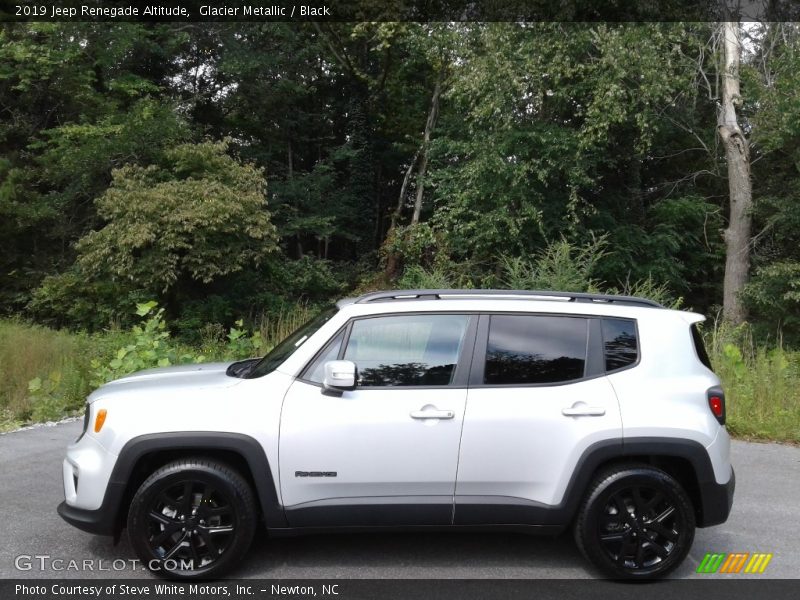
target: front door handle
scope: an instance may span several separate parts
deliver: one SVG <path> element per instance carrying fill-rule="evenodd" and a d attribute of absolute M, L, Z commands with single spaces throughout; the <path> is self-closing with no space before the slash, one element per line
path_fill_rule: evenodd
<path fill-rule="evenodd" d="M 419 410 L 410 412 L 411 419 L 453 419 L 455 415 L 454 411 L 444 410 Z"/>
<path fill-rule="evenodd" d="M 562 409 L 562 414 L 566 416 L 604 416 L 607 410 L 603 407 L 589 406 L 583 403 L 577 403 L 571 407 Z"/>

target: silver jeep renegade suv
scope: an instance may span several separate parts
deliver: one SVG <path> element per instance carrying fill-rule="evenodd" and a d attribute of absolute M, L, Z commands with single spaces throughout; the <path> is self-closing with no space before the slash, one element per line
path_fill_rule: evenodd
<path fill-rule="evenodd" d="M 607 577 L 644 578 L 664 575 L 682 562 L 692 546 L 695 529 L 725 522 L 731 507 L 735 481 L 725 423 L 725 399 L 696 329 L 702 315 L 672 310 L 641 298 L 548 292 L 482 290 L 410 290 L 373 293 L 339 302 L 296 331 L 262 358 L 227 364 L 186 365 L 139 372 L 104 385 L 88 397 L 83 435 L 69 447 L 62 467 L 66 499 L 57 509 L 64 519 L 85 531 L 118 536 L 125 527 L 137 555 L 156 573 L 175 578 L 216 577 L 243 559 L 257 526 L 265 526 L 270 536 L 360 530 L 476 527 L 550 534 L 571 527 L 580 550 Z"/>

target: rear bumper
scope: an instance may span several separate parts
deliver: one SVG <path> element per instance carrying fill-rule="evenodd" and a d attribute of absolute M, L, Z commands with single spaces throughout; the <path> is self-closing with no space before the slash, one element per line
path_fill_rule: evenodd
<path fill-rule="evenodd" d="M 702 512 L 701 517 L 698 521 L 698 527 L 706 527 L 716 525 L 723 523 L 727 520 L 731 510 L 735 488 L 735 472 L 731 466 L 731 475 L 727 483 L 721 484 L 714 482 L 708 482 L 701 484 L 700 489 L 702 501 Z"/>

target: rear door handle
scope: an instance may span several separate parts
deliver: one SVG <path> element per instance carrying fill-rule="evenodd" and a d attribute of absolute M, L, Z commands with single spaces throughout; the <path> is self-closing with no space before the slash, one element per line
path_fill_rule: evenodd
<path fill-rule="evenodd" d="M 566 416 L 604 416 L 607 410 L 603 407 L 596 407 L 579 404 L 569 408 L 562 409 L 562 414 Z"/>
<path fill-rule="evenodd" d="M 418 410 L 410 412 L 410 416 L 415 419 L 453 419 L 455 414 L 453 411 L 443 410 Z"/>

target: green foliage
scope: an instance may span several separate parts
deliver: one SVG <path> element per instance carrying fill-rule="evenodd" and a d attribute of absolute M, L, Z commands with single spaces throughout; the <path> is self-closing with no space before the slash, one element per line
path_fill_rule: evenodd
<path fill-rule="evenodd" d="M 91 368 L 89 362 L 98 349 L 89 336 L 49 330 L 43 327 L 15 321 L 0 321 L 0 410 L 3 422 L 21 424 L 30 420 L 41 421 L 58 419 L 81 407 L 91 388 L 89 382 Z M 0 430 L 5 427 L 0 422 Z"/>
<path fill-rule="evenodd" d="M 772 348 L 754 342 L 752 330 L 745 325 L 733 330 L 723 326 L 715 328 L 706 338 L 715 371 L 722 381 L 726 393 L 727 427 L 736 437 L 800 442 L 800 353 L 787 351 L 780 342 Z"/>
<path fill-rule="evenodd" d="M 706 305 L 707 299 L 718 295 L 724 261 L 721 240 L 714 237 L 723 227 L 719 210 L 702 198 L 694 196 L 666 198 L 645 210 L 642 223 L 612 223 L 607 215 L 593 219 L 597 227 L 609 230 L 607 240 L 613 251 L 599 264 L 597 276 L 617 287 L 625 288 L 629 281 L 642 281 L 650 279 L 660 282 L 676 294 L 686 295 L 695 304 Z"/>
<path fill-rule="evenodd" d="M 129 343 L 118 349 L 111 361 L 95 360 L 91 363 L 94 370 L 91 383 L 94 388 L 107 382 L 137 371 L 150 368 L 164 367 L 176 364 L 195 362 L 203 362 L 204 357 L 183 351 L 172 342 L 163 317 L 165 309 L 159 308 L 155 301 L 138 304 L 135 314 L 142 318 L 142 324 L 133 326 Z"/>
<path fill-rule="evenodd" d="M 30 149 L 42 152 L 37 160 L 39 168 L 37 175 L 45 180 L 49 188 L 58 190 L 54 195 L 58 202 L 88 201 L 102 193 L 111 181 L 112 170 L 127 163 L 147 164 L 162 160 L 164 149 L 173 146 L 187 137 L 187 125 L 177 116 L 173 107 L 158 102 L 149 97 L 135 102 L 126 113 L 114 113 L 100 118 L 98 122 L 67 124 L 44 131 L 42 141 L 30 144 Z"/>
<path fill-rule="evenodd" d="M 745 288 L 743 295 L 746 303 L 757 317 L 761 328 L 773 334 L 781 330 L 793 343 L 800 339 L 800 261 L 780 261 L 758 267 L 754 276 Z"/>
<path fill-rule="evenodd" d="M 644 298 L 652 300 L 668 308 L 676 310 L 683 308 L 684 301 L 682 297 L 675 297 L 673 293 L 666 284 L 660 284 L 655 281 L 652 276 L 631 282 L 626 280 L 620 288 L 613 287 L 605 289 L 605 293 L 625 295 Z"/>
<path fill-rule="evenodd" d="M 441 246 L 446 243 L 446 237 L 432 227 L 427 223 L 420 223 L 413 225 L 396 227 L 387 234 L 387 238 L 382 248 L 384 255 L 394 254 L 402 258 L 404 262 L 413 265 L 429 264 L 435 261 L 437 257 L 447 257 L 447 250 Z"/>
<path fill-rule="evenodd" d="M 22 309 L 44 276 L 63 272 L 74 260 L 72 243 L 97 224 L 97 216 L 91 201 L 109 185 L 111 169 L 132 161 L 147 163 L 158 158 L 165 147 L 173 146 L 190 134 L 186 123 L 174 108 L 174 99 L 165 97 L 163 84 L 174 74 L 177 64 L 171 57 L 184 35 L 175 35 L 167 25 L 120 24 L 98 27 L 90 23 L 19 23 L 0 29 L 0 103 L 4 110 L 0 126 L 0 284 L 0 304 L 6 313 Z"/>
<path fill-rule="evenodd" d="M 95 331 L 111 325 L 126 326 L 133 322 L 129 307 L 137 302 L 145 301 L 149 296 L 148 292 L 141 290 L 122 291 L 119 285 L 110 279 L 96 279 L 91 277 L 78 265 L 74 265 L 60 274 L 46 276 L 34 292 L 27 306 L 28 312 L 40 322 L 55 327 L 62 327 L 79 325 Z"/>
<path fill-rule="evenodd" d="M 280 278 L 280 283 L 275 282 L 285 293 L 287 298 L 294 299 L 305 297 L 314 301 L 324 301 L 341 294 L 346 287 L 336 270 L 335 264 L 329 260 L 316 258 L 306 255 L 300 259 L 273 266 L 273 275 L 276 279 Z M 280 273 L 275 272 L 279 269 Z"/>
<path fill-rule="evenodd" d="M 362 286 L 511 287 L 614 291 L 651 297 L 665 304 L 713 313 L 721 298 L 728 189 L 717 129 L 718 58 L 713 23 L 464 23 L 329 23 L 319 28 L 307 23 L 207 23 L 203 28 L 140 23 L 15 23 L 0 29 L 0 308 L 56 327 L 120 330 L 93 338 L 91 357 L 108 364 L 132 340 L 130 306 L 156 298 L 178 339 L 218 359 L 247 352 L 250 333 L 231 340 L 226 335 L 293 312 L 298 299 L 309 310 Z M 744 294 L 757 340 L 783 335 L 788 348 L 800 343 L 800 274 L 800 103 L 800 27 L 789 22 L 748 25 L 740 111 L 750 143 L 754 195 L 752 279 Z M 47 397 L 72 407 L 80 395 L 76 368 L 47 361 L 17 381 L 10 415 L 27 415 Z M 443 91 L 428 151 L 420 222 L 409 226 L 426 120 L 437 83 Z M 594 240 L 606 240 L 595 259 L 586 254 Z M 42 386 L 29 393 L 26 382 L 38 375 Z M 406 171 L 411 173 L 404 198 L 398 198 Z"/>
<path fill-rule="evenodd" d="M 38 376 L 31 380 L 28 385 L 32 407 L 30 419 L 35 422 L 58 420 L 68 413 L 68 404 L 62 393 L 62 376 L 60 370 L 49 373 L 44 381 Z"/>
<path fill-rule="evenodd" d="M 397 282 L 397 288 L 402 289 L 446 289 L 458 287 L 454 282 L 454 278 L 452 274 L 440 267 L 436 267 L 427 269 L 419 265 L 411 265 L 405 269 L 402 275 Z"/>
<path fill-rule="evenodd" d="M 258 318 L 256 327 L 251 329 L 240 319 L 228 330 L 218 324 L 207 324 L 201 333 L 202 343 L 193 347 L 171 336 L 164 318 L 164 311 L 153 301 L 138 304 L 134 315 L 140 322 L 127 331 L 107 331 L 90 335 L 56 331 L 39 326 L 10 321 L 0 321 L 0 431 L 12 429 L 26 423 L 56 420 L 79 412 L 92 389 L 106 382 L 142 369 L 209 360 L 232 361 L 261 355 L 314 316 L 315 310 L 304 304 L 298 304 Z"/>
<path fill-rule="evenodd" d="M 606 241 L 604 237 L 599 237 L 579 248 L 563 239 L 549 244 L 537 255 L 533 261 L 518 257 L 501 256 L 502 274 L 499 279 L 503 287 L 513 289 L 570 291 L 575 292 L 599 292 L 599 282 L 592 276 L 602 258 L 606 255 Z"/>
<path fill-rule="evenodd" d="M 263 344 L 260 331 L 250 332 L 245 327 L 242 319 L 235 321 L 235 327 L 232 327 L 226 336 L 228 340 L 226 351 L 226 358 L 235 359 L 239 359 L 257 356 L 264 353 L 261 351 Z"/>
<path fill-rule="evenodd" d="M 566 234 L 573 240 L 590 230 L 598 230 L 594 223 L 598 214 L 607 218 L 599 231 L 612 233 L 621 225 L 642 220 L 646 213 L 644 180 L 655 161 L 645 158 L 669 125 L 674 99 L 689 91 L 691 74 L 680 53 L 680 44 L 691 40 L 693 34 L 687 26 L 672 24 L 619 26 L 599 24 L 549 23 L 520 25 L 480 24 L 468 29 L 449 97 L 453 105 L 451 119 L 433 145 L 434 155 L 430 178 L 434 185 L 435 211 L 430 222 L 449 237 L 452 247 L 481 262 L 499 253 L 520 257 L 533 254 L 546 240 Z M 629 256 L 625 271 L 636 265 L 636 258 Z M 638 248 L 636 241 L 625 248 Z"/>
<path fill-rule="evenodd" d="M 102 229 L 90 233 L 78 243 L 78 266 L 94 277 L 109 277 L 128 288 L 164 291 L 188 281 L 210 282 L 221 276 L 238 271 L 251 264 L 258 265 L 275 247 L 275 233 L 267 211 L 263 176 L 260 170 L 250 165 L 242 165 L 226 154 L 227 143 L 183 144 L 167 152 L 168 166 L 126 166 L 114 172 L 112 185 L 97 201 L 99 215 L 108 222 Z"/>

